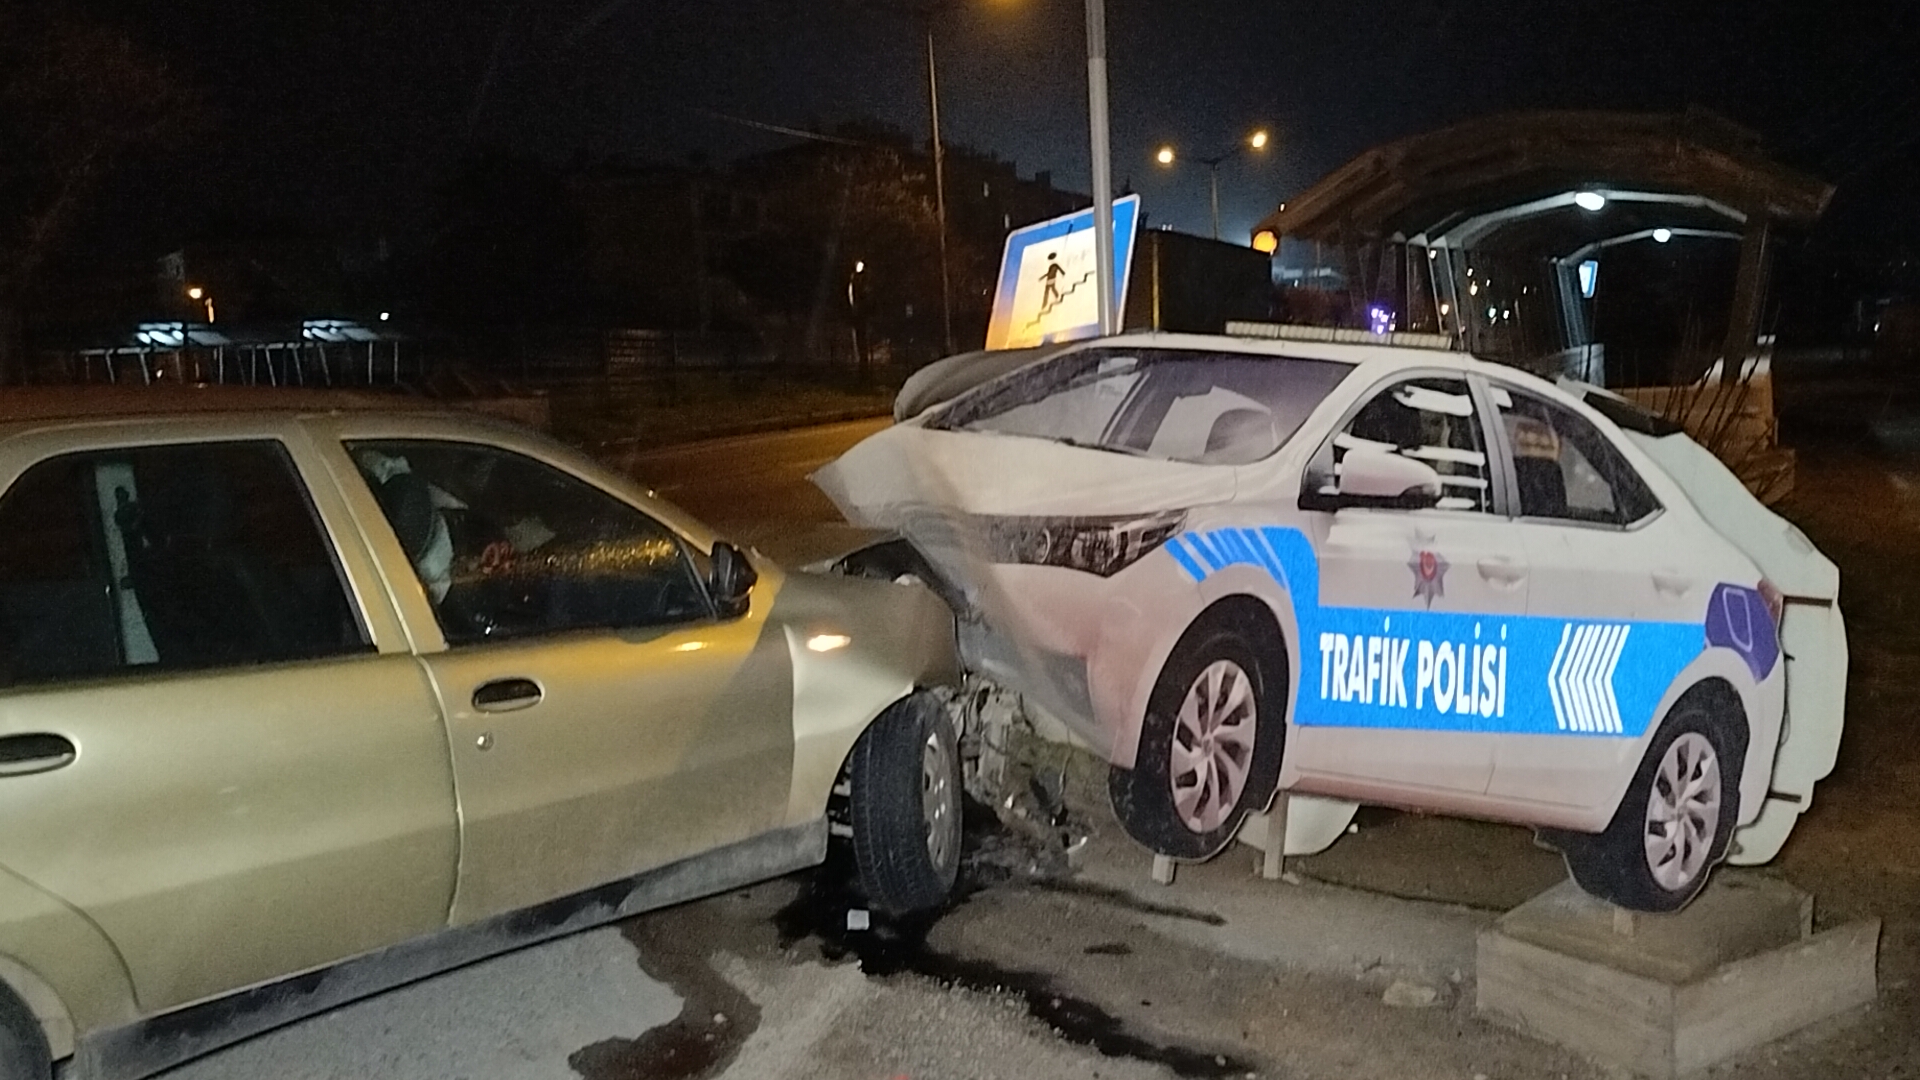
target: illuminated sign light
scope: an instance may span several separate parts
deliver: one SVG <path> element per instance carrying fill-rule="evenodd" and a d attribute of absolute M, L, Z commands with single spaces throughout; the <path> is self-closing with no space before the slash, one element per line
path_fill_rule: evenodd
<path fill-rule="evenodd" d="M 1103 332 L 1098 315 L 1098 273 L 1092 208 L 1015 230 L 1007 239 L 985 344 L 988 349 L 1020 348 L 1099 337 Z M 1140 218 L 1138 194 L 1116 199 L 1113 206 L 1114 311 L 1125 311 L 1132 248 Z"/>
<path fill-rule="evenodd" d="M 1597 276 L 1599 265 L 1597 260 L 1588 259 L 1580 263 L 1577 269 L 1581 296 L 1586 299 L 1592 299 L 1595 295 L 1597 283 Z"/>

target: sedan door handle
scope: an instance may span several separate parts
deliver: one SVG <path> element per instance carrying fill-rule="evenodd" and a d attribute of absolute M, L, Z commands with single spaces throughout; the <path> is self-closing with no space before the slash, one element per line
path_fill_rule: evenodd
<path fill-rule="evenodd" d="M 1673 596 L 1680 596 L 1690 591 L 1694 584 L 1694 579 L 1689 576 L 1671 572 L 1654 571 L 1652 577 L 1655 587 L 1661 593 Z"/>
<path fill-rule="evenodd" d="M 1506 557 L 1489 557 L 1478 560 L 1478 569 L 1484 579 L 1503 585 L 1513 585 L 1523 580 L 1526 575 L 1526 567 L 1522 562 Z"/>
<path fill-rule="evenodd" d="M 524 678 L 506 678 L 488 682 L 479 686 L 472 694 L 472 704 L 476 709 L 485 712 L 508 712 L 532 707 L 540 702 L 544 695 L 542 688 L 532 680 Z"/>
<path fill-rule="evenodd" d="M 32 775 L 65 767 L 77 759 L 77 747 L 65 737 L 51 734 L 37 733 L 0 737 L 0 778 Z"/>

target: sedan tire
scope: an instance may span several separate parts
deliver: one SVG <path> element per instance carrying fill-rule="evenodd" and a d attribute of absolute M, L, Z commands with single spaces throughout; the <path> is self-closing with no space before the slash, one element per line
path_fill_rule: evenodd
<path fill-rule="evenodd" d="M 1278 631 L 1262 620 L 1237 619 L 1238 607 L 1215 607 L 1198 619 L 1174 648 L 1149 699 L 1134 767 L 1109 770 L 1109 793 L 1115 813 L 1130 836 L 1157 853 L 1183 859 L 1209 858 L 1230 842 L 1248 813 L 1267 805 L 1277 781 L 1285 734 L 1281 713 L 1287 700 L 1286 653 Z"/>
<path fill-rule="evenodd" d="M 38 1022 L 28 1010 L 0 987 L 0 1080 L 47 1080 L 51 1073 L 50 1053 Z"/>
<path fill-rule="evenodd" d="M 862 888 L 874 908 L 897 915 L 936 908 L 948 902 L 957 877 L 962 845 L 962 785 L 957 734 L 944 706 L 931 694 L 917 693 L 894 704 L 867 728 L 853 749 L 850 770 L 851 792 L 850 806 L 856 862 Z"/>
<path fill-rule="evenodd" d="M 1620 907 L 1643 912 L 1671 912 L 1681 909 L 1703 888 L 1712 868 L 1724 858 L 1737 823 L 1741 770 L 1747 748 L 1743 730 L 1697 701 L 1682 699 L 1663 724 L 1606 830 L 1600 834 L 1558 836 L 1572 878 L 1587 892 Z"/>

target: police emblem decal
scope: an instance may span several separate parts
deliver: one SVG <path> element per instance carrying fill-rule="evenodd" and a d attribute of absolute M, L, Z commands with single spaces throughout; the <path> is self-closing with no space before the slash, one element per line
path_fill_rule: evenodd
<path fill-rule="evenodd" d="M 1446 559 L 1431 549 L 1417 549 L 1408 563 L 1414 577 L 1414 599 L 1425 599 L 1427 608 L 1431 609 L 1434 599 L 1444 597 L 1444 577 L 1450 565 Z"/>

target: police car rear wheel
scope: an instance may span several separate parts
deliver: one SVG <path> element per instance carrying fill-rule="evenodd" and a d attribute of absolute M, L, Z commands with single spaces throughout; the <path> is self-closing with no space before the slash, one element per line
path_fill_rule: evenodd
<path fill-rule="evenodd" d="M 1231 607 L 1192 626 L 1168 660 L 1149 702 L 1134 768 L 1110 770 L 1109 787 L 1114 809 L 1130 836 L 1159 853 L 1181 858 L 1207 858 L 1229 843 L 1247 813 L 1269 800 L 1277 777 L 1284 736 L 1276 704 L 1285 701 L 1285 652 L 1277 630 L 1249 635 L 1232 626 Z"/>
<path fill-rule="evenodd" d="M 1573 878 L 1589 893 L 1628 909 L 1653 912 L 1678 911 L 1701 890 L 1713 866 L 1723 859 L 1737 821 L 1740 770 L 1745 748 L 1742 730 L 1696 702 L 1682 702 L 1664 723 L 1606 831 L 1594 837 L 1570 837 L 1563 848 Z"/>

